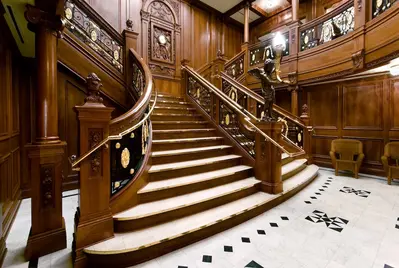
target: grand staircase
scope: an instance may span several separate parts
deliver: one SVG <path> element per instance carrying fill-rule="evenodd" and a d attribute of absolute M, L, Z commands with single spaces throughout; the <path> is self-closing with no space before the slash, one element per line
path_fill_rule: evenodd
<path fill-rule="evenodd" d="M 113 238 L 91 246 L 84 250 L 91 265 L 95 267 L 125 267 L 151 259 L 229 228 L 258 215 L 282 202 L 310 183 L 317 175 L 318 167 L 314 165 L 307 165 L 307 159 L 294 159 L 283 154 L 282 177 L 284 181 L 284 192 L 277 195 L 268 194 L 260 191 L 259 182 L 254 176 L 252 167 L 243 164 L 242 156 L 235 154 L 233 149 L 208 121 L 197 113 L 195 108 L 182 98 L 162 94 L 158 99 L 155 109 L 151 117 L 153 126 L 152 157 L 148 183 L 138 191 L 139 204 L 114 216 L 114 224 L 115 234 Z"/>

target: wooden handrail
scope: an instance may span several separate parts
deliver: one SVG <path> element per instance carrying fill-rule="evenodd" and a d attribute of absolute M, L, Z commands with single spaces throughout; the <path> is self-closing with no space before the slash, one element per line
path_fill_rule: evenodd
<path fill-rule="evenodd" d="M 221 77 L 227 81 L 240 91 L 249 96 L 258 102 L 262 104 L 264 104 L 264 100 L 262 96 L 251 90 L 240 83 L 233 79 L 225 73 L 221 71 Z M 275 104 L 273 104 L 273 110 L 299 125 L 303 128 L 307 127 L 305 123 L 298 117 Z"/>
<path fill-rule="evenodd" d="M 237 54 L 232 58 L 230 59 L 224 64 L 225 68 L 226 68 L 230 65 L 237 59 L 247 52 L 246 50 L 243 50 Z"/>
<path fill-rule="evenodd" d="M 121 139 L 125 134 L 129 133 L 137 128 L 143 124 L 145 120 L 149 117 L 155 106 L 157 98 L 157 94 L 156 92 L 155 100 L 154 104 L 148 113 L 145 116 L 145 113 L 149 105 L 153 89 L 153 81 L 151 72 L 148 66 L 144 63 L 143 59 L 139 56 L 137 52 L 132 49 L 130 49 L 134 60 L 137 60 L 139 64 L 143 69 L 145 77 L 146 84 L 142 95 L 138 101 L 129 111 L 122 115 L 110 121 L 110 135 L 97 144 L 97 145 L 77 159 L 70 159 L 71 164 L 72 168 L 78 165 L 82 161 L 90 155 L 101 147 L 105 145 L 108 141 Z"/>
<path fill-rule="evenodd" d="M 311 28 L 324 22 L 336 16 L 341 13 L 345 10 L 350 7 L 354 4 L 353 0 L 349 0 L 344 3 L 343 3 L 330 12 L 323 15 L 307 23 L 300 26 L 299 29 L 299 33 L 300 33 L 305 30 Z"/>
<path fill-rule="evenodd" d="M 187 71 L 192 76 L 196 78 L 198 82 L 199 82 L 205 87 L 210 90 L 221 99 L 228 105 L 236 112 L 242 115 L 255 131 L 259 132 L 263 137 L 272 143 L 272 144 L 291 157 L 295 157 L 303 154 L 303 150 L 297 153 L 291 153 L 282 146 L 275 141 L 255 125 L 251 120 L 251 118 L 256 121 L 260 120 L 251 114 L 247 112 L 244 108 L 237 103 L 233 101 L 224 93 L 219 89 L 198 74 L 191 68 L 187 66 L 182 66 L 182 70 Z"/>

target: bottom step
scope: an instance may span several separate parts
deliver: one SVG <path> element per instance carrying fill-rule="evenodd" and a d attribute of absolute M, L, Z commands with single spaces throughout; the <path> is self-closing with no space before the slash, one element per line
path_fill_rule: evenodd
<path fill-rule="evenodd" d="M 99 243 L 84 249 L 90 265 L 94 267 L 126 267 L 146 261 L 162 255 L 232 227 L 258 215 L 286 200 L 302 189 L 314 179 L 318 173 L 318 167 L 314 165 L 310 165 L 299 173 L 284 182 L 284 192 L 277 195 L 272 195 L 261 192 L 256 193 L 227 204 L 220 206 L 189 216 L 152 227 L 123 234 L 117 233 L 114 238 Z"/>

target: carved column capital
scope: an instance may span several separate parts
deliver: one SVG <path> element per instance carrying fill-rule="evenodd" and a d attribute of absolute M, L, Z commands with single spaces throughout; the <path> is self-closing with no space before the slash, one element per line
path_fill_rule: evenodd
<path fill-rule="evenodd" d="M 57 33 L 57 36 L 60 37 L 65 25 L 63 20 L 61 16 L 59 15 L 50 13 L 42 10 L 35 6 L 28 4 L 26 6 L 26 10 L 24 14 L 25 18 L 29 22 L 28 27 L 31 31 L 36 31 L 36 26 L 41 25 L 42 25 L 46 28 L 51 30 Z"/>
<path fill-rule="evenodd" d="M 86 79 L 86 83 L 88 92 L 89 95 L 85 98 L 85 103 L 94 103 L 101 104 L 103 103 L 103 99 L 100 95 L 100 89 L 102 86 L 101 79 L 94 73 L 90 73 Z"/>
<path fill-rule="evenodd" d="M 352 53 L 353 70 L 360 69 L 362 69 L 364 66 L 364 49 L 363 49 L 359 51 L 353 54 Z"/>

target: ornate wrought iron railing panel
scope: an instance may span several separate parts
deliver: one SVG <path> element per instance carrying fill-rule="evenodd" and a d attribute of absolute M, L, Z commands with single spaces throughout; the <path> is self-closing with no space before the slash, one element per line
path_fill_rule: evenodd
<path fill-rule="evenodd" d="M 268 39 L 268 40 L 262 42 L 258 45 L 254 47 L 249 50 L 249 65 L 252 66 L 262 63 L 267 59 L 269 58 L 271 59 L 275 59 L 275 54 L 276 54 L 274 49 L 272 46 L 272 39 Z M 283 57 L 289 55 L 290 51 L 289 50 L 289 32 L 285 32 L 287 33 L 283 33 L 283 35 L 285 39 L 285 48 L 282 53 Z"/>
<path fill-rule="evenodd" d="M 374 18 L 381 14 L 392 6 L 397 0 L 373 0 L 372 3 L 372 17 Z"/>
<path fill-rule="evenodd" d="M 72 0 L 66 0 L 64 8 L 65 18 L 66 18 L 65 23 L 66 28 L 78 38 L 93 49 L 98 54 L 118 70 L 123 73 L 123 45 L 113 38 L 80 8 Z"/>
<path fill-rule="evenodd" d="M 225 65 L 225 71 L 227 74 L 235 79 L 236 79 L 242 75 L 244 74 L 244 64 L 245 54 L 243 53 L 233 61 Z"/>
<path fill-rule="evenodd" d="M 188 95 L 194 99 L 203 109 L 205 111 L 210 115 L 212 114 L 212 101 L 211 94 L 210 90 L 205 87 L 200 83 L 193 77 L 189 76 L 191 77 L 188 77 L 188 82 L 187 91 Z"/>
<path fill-rule="evenodd" d="M 254 137 L 249 137 L 241 130 L 242 126 L 240 126 L 239 115 L 225 103 L 221 100 L 219 103 L 219 125 L 236 140 L 238 144 L 239 144 L 253 157 L 255 157 L 255 142 Z"/>
<path fill-rule="evenodd" d="M 222 91 L 234 101 L 241 105 L 244 109 L 247 109 L 247 96 L 242 92 L 233 86 L 227 81 L 222 78 Z"/>
<path fill-rule="evenodd" d="M 137 62 L 134 61 L 133 64 L 133 70 L 132 68 L 133 75 L 132 86 L 138 96 L 141 96 L 143 93 L 145 86 L 145 79 L 142 68 L 140 66 Z"/>
<path fill-rule="evenodd" d="M 141 168 L 147 149 L 150 130 L 150 121 L 148 118 L 140 127 L 122 137 L 122 139 L 120 140 L 111 141 L 110 149 L 111 159 L 111 196 L 113 196 L 125 187 L 134 178 L 137 171 Z"/>
<path fill-rule="evenodd" d="M 328 42 L 346 34 L 354 30 L 354 7 L 352 2 L 351 5 L 338 13 L 339 14 L 332 13 L 333 15 L 329 17 L 317 24 L 305 29 L 301 30 L 300 35 L 300 51 L 304 51 L 312 48 L 324 43 Z"/>

